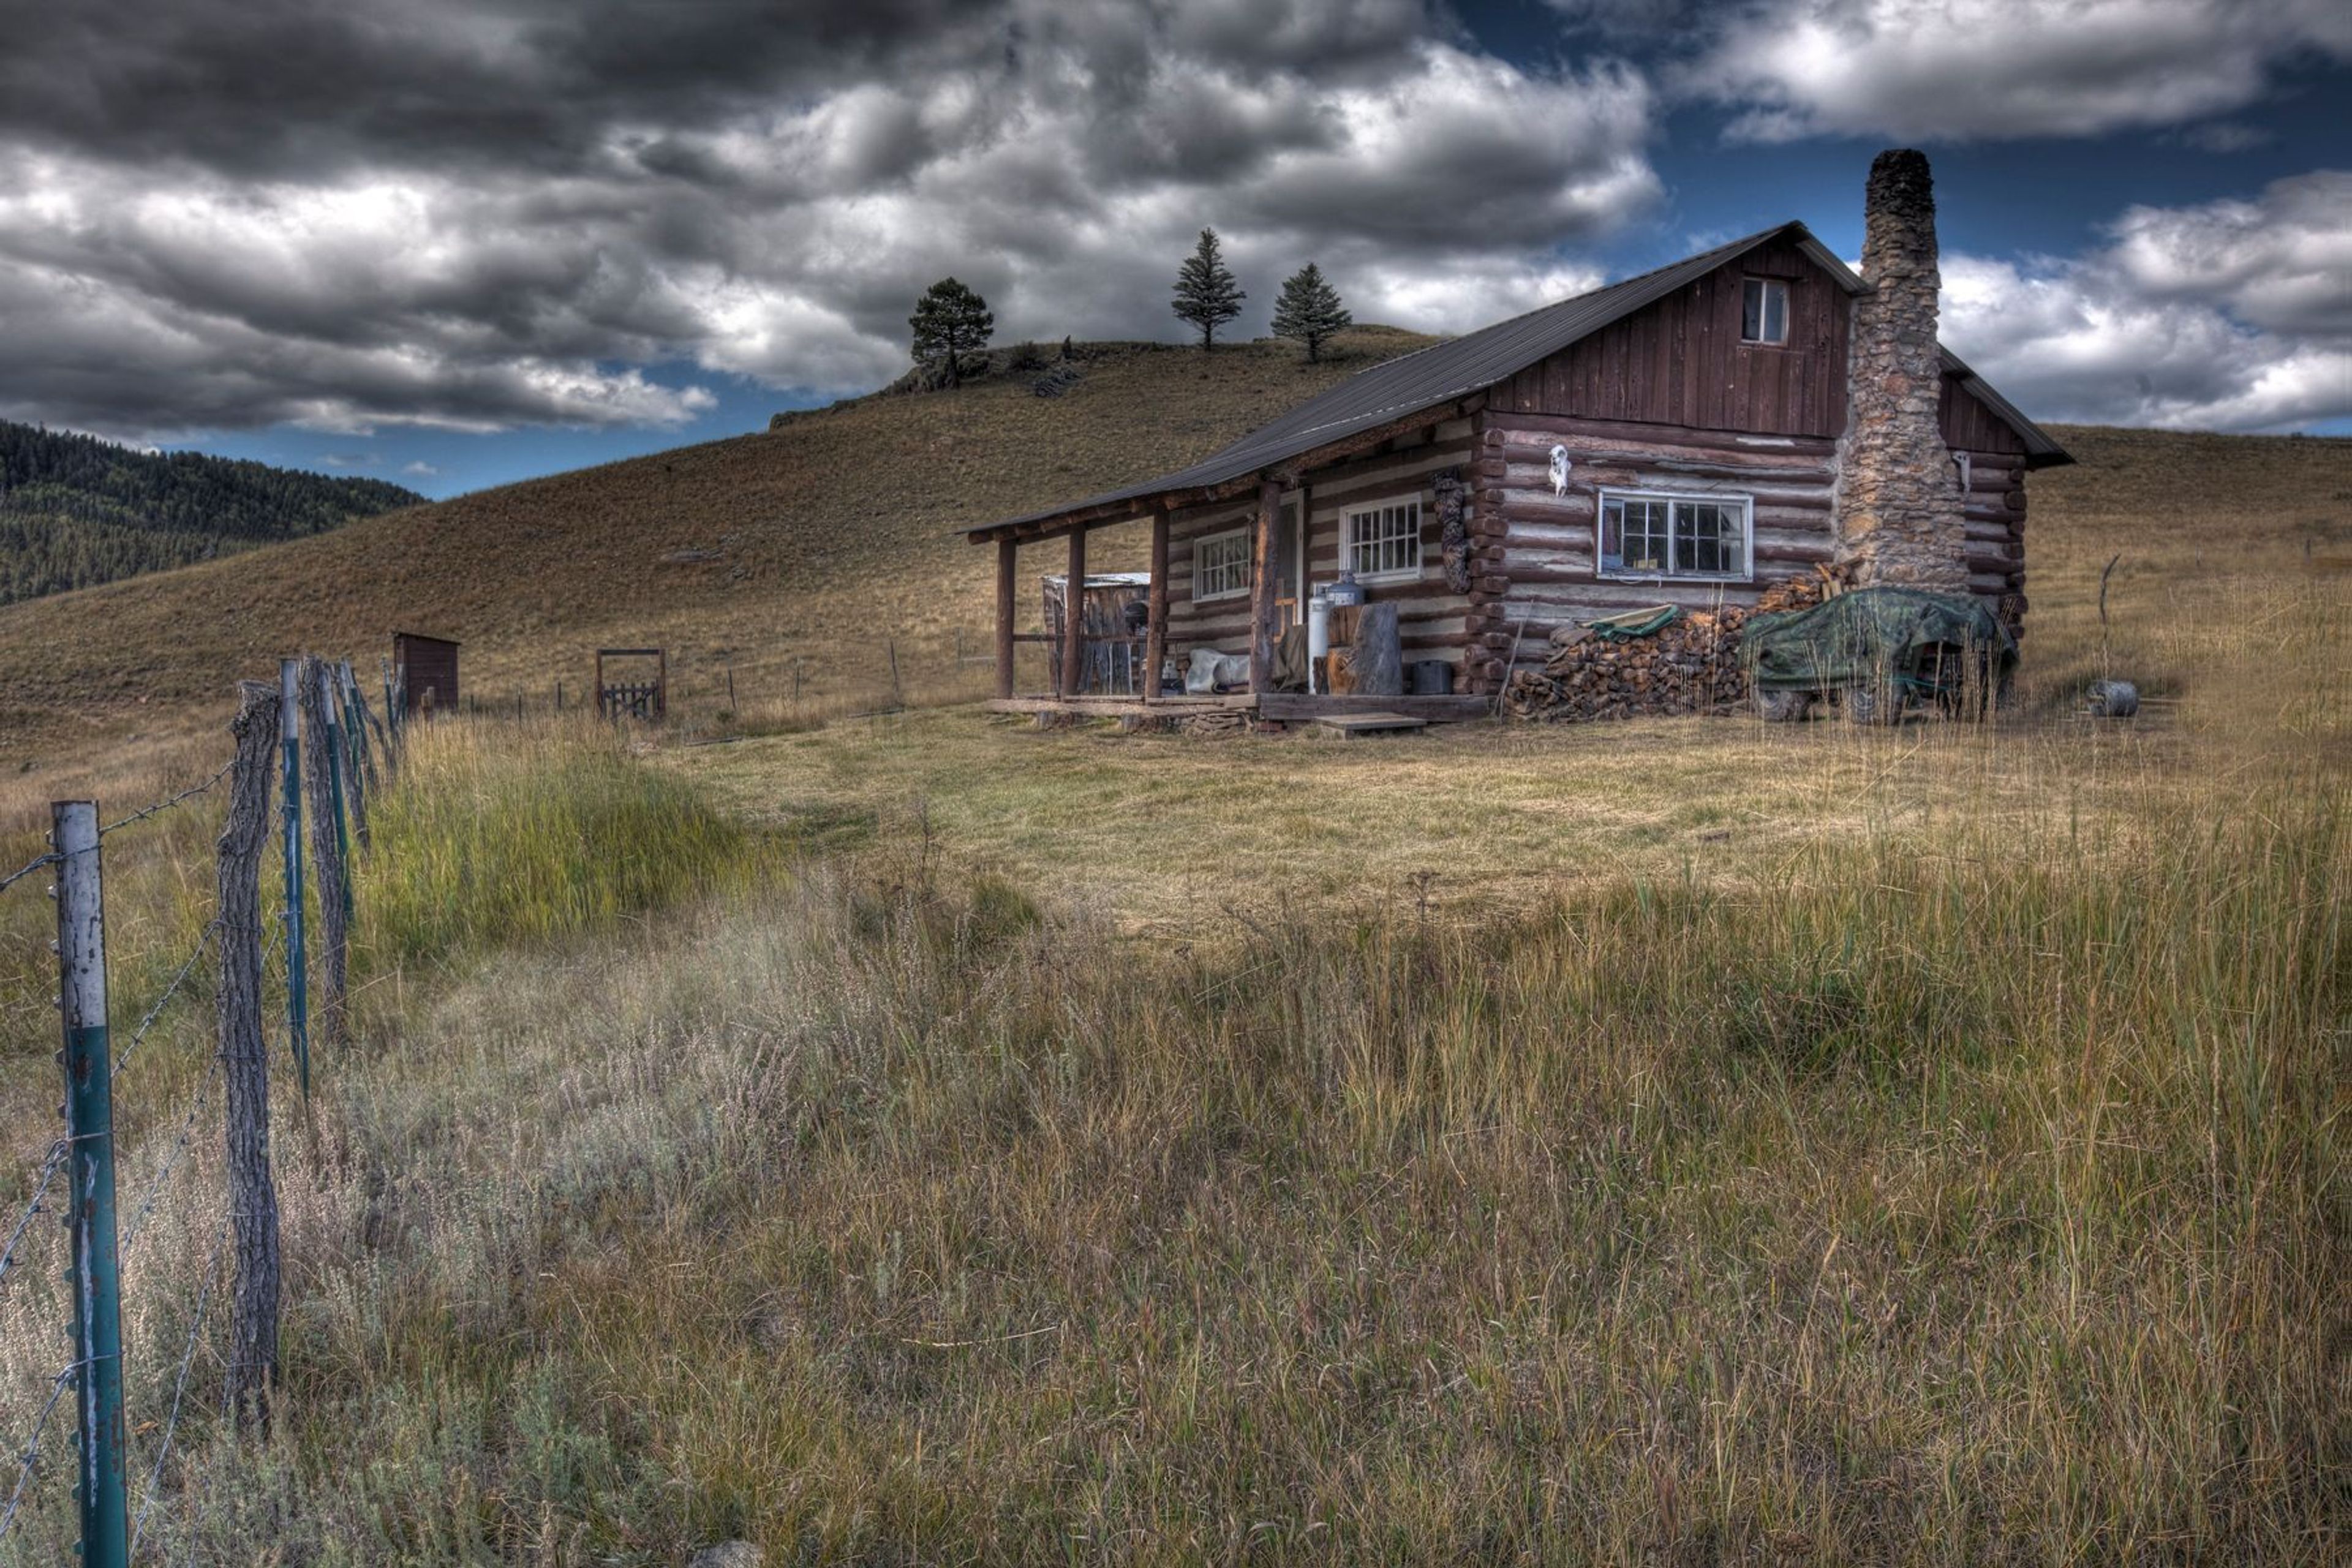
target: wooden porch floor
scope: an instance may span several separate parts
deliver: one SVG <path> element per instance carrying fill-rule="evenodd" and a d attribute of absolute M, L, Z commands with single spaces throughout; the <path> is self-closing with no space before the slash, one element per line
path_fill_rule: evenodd
<path fill-rule="evenodd" d="M 1124 717 L 1177 718 L 1214 713 L 1255 714 L 1265 720 L 1291 723 L 1309 722 L 1325 716 L 1387 712 L 1439 722 L 1465 721 L 1491 716 L 1495 700 L 1480 695 L 1423 696 L 1317 695 L 1292 693 L 1236 693 L 1199 696 L 1168 696 L 1147 702 L 1138 697 L 1083 695 L 1066 698 L 1046 695 L 991 700 L 985 705 L 990 711 L 1025 715 L 1043 714 L 1103 718 Z"/>

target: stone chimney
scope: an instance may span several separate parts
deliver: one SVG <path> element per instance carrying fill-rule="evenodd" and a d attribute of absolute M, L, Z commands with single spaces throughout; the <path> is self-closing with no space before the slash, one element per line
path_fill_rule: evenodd
<path fill-rule="evenodd" d="M 1968 589 L 1965 525 L 1957 472 L 1940 430 L 1941 369 L 1937 333 L 1939 280 L 1931 175 L 1927 158 L 1915 149 L 1883 151 L 1873 162 L 1867 183 L 1863 278 L 1871 289 L 1856 299 L 1849 369 L 1849 419 L 1842 443 L 1837 506 L 1837 553 L 1859 585 L 1889 584 L 1958 593 Z"/>

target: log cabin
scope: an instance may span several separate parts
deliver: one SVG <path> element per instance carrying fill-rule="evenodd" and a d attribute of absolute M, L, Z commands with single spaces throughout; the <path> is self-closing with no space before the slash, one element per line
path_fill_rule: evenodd
<path fill-rule="evenodd" d="M 1085 581 L 1087 535 L 1102 527 L 1148 522 L 1151 534 L 1145 671 L 1203 647 L 1249 658 L 1248 690 L 1206 700 L 1281 721 L 1368 705 L 1440 720 L 1485 712 L 1515 668 L 1540 664 L 1554 627 L 1640 607 L 1748 605 L 1773 580 L 1837 564 L 1853 580 L 1981 595 L 2021 633 L 2025 608 L 2026 475 L 2071 459 L 2048 436 L 1936 340 L 1938 272 L 1927 162 L 1900 149 L 1879 155 L 1868 179 L 1861 276 L 1794 221 L 1370 368 L 1196 464 L 1105 493 L 964 531 L 998 552 L 997 707 L 1020 711 L 1168 710 L 1205 700 L 1168 695 L 1155 679 L 1124 704 L 1081 697 L 1084 647 L 1055 647 L 1055 691 L 1021 699 L 1013 691 L 1015 551 L 1025 542 L 1066 540 L 1069 580 Z M 1375 603 L 1395 604 L 1404 659 L 1450 666 L 1453 696 L 1310 698 L 1275 690 L 1273 648 L 1283 629 L 1302 620 L 1311 590 L 1346 574 Z"/>

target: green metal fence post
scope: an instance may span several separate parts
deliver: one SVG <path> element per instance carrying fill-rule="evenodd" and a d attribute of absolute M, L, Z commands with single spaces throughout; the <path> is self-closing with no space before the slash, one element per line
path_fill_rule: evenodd
<path fill-rule="evenodd" d="M 289 1041 L 295 1057 L 301 1090 L 307 1100 L 310 1087 L 307 1007 L 307 964 L 304 946 L 299 742 L 300 734 L 299 660 L 283 659 L 280 668 L 280 725 L 283 763 L 283 847 L 288 974 Z"/>
<path fill-rule="evenodd" d="M 128 1550 L 119 1278 L 101 867 L 96 804 L 89 801 L 53 802 L 53 842 L 58 859 L 57 890 L 66 1115 L 69 1147 L 72 1323 L 79 1423 L 77 1499 L 84 1568 L 126 1568 Z"/>

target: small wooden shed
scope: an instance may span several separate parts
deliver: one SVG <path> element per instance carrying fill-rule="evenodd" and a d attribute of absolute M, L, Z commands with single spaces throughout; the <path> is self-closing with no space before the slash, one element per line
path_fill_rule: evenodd
<path fill-rule="evenodd" d="M 404 631 L 394 635 L 394 661 L 405 716 L 455 710 L 460 697 L 458 651 L 461 645 L 457 640 Z"/>

